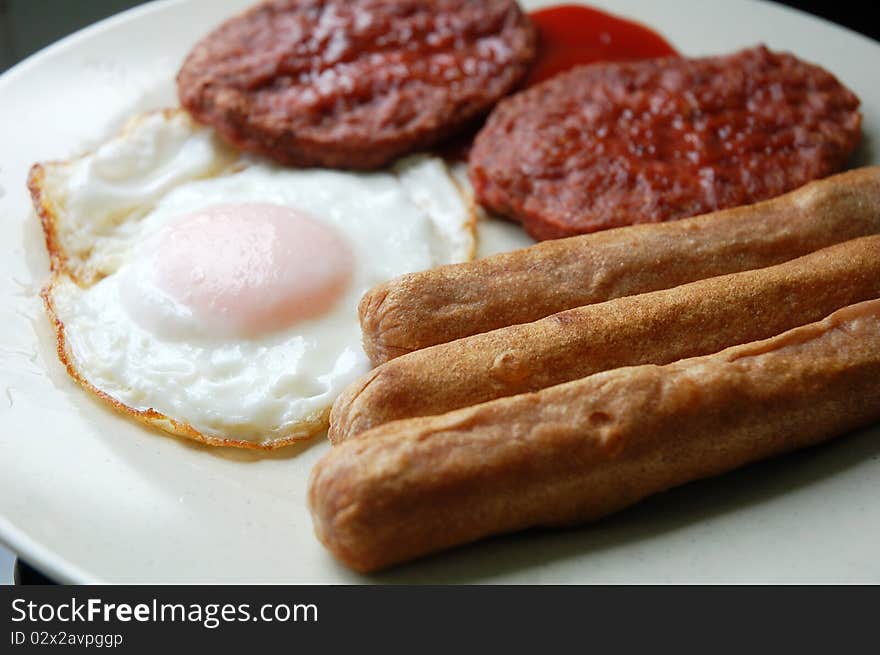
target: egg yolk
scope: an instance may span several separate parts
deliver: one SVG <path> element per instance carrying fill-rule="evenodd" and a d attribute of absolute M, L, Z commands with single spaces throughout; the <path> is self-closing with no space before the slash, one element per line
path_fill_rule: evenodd
<path fill-rule="evenodd" d="M 150 266 L 155 286 L 191 311 L 199 321 L 222 326 L 223 332 L 249 336 L 273 331 L 329 312 L 345 291 L 353 272 L 353 254 L 343 235 L 331 226 L 294 209 L 274 204 L 252 203 L 212 206 L 180 218 L 159 232 L 153 244 Z"/>

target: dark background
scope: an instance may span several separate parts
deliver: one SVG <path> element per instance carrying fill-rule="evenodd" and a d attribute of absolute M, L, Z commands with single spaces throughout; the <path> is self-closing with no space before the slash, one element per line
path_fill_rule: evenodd
<path fill-rule="evenodd" d="M 786 5 L 824 18 L 852 29 L 876 40 L 880 40 L 880 23 L 875 18 L 876 13 L 872 8 L 873 3 L 848 0 L 842 0 L 835 2 L 827 0 L 817 1 L 791 0 L 774 0 L 779 4 Z"/>
<path fill-rule="evenodd" d="M 145 0 L 0 0 L 0 72 L 32 53 L 68 34 L 105 17 L 142 3 Z M 870 3 L 840 1 L 836 2 L 822 1 L 786 0 L 782 3 L 823 17 L 880 40 L 880 22 L 873 20 Z"/>

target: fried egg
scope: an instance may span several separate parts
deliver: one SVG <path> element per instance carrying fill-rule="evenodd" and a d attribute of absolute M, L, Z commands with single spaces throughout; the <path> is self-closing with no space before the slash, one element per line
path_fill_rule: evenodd
<path fill-rule="evenodd" d="M 404 273 L 471 259 L 475 251 L 473 211 L 441 159 L 424 156 L 408 158 L 386 172 L 358 173 L 320 169 L 287 169 L 228 149 L 209 128 L 197 125 L 182 111 L 168 110 L 137 117 L 114 139 L 86 155 L 70 161 L 35 165 L 28 180 L 52 260 L 51 280 L 42 293 L 57 335 L 59 357 L 78 384 L 126 413 L 166 431 L 215 445 L 274 448 L 325 430 L 331 404 L 343 388 L 370 368 L 360 343 L 357 303 L 368 287 Z"/>

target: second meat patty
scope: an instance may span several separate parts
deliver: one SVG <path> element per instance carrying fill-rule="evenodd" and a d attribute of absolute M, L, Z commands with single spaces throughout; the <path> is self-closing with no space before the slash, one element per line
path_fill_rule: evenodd
<path fill-rule="evenodd" d="M 479 201 L 488 208 L 517 221 L 537 240 L 551 239 L 637 223 L 660 222 L 768 199 L 841 169 L 860 141 L 859 99 L 827 71 L 789 55 L 758 47 L 727 56 L 696 59 L 673 58 L 580 67 L 501 102 L 477 137 L 470 156 L 470 174 Z"/>

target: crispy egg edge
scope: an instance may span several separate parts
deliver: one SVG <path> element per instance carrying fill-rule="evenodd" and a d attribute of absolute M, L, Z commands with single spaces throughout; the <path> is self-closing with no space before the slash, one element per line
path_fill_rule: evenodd
<path fill-rule="evenodd" d="M 55 284 L 66 274 L 62 272 L 54 272 L 51 276 L 50 281 L 40 294 L 43 300 L 46 312 L 54 331 L 56 339 L 56 354 L 70 377 L 82 388 L 111 406 L 116 410 L 148 426 L 176 436 L 183 437 L 211 446 L 233 447 L 256 450 L 274 450 L 318 435 L 328 428 L 330 408 L 314 414 L 296 424 L 284 436 L 259 442 L 233 439 L 206 434 L 188 423 L 176 420 L 152 408 L 141 410 L 130 407 L 111 395 L 95 387 L 78 369 L 67 343 L 64 324 L 57 315 L 52 298 L 52 294 Z"/>

